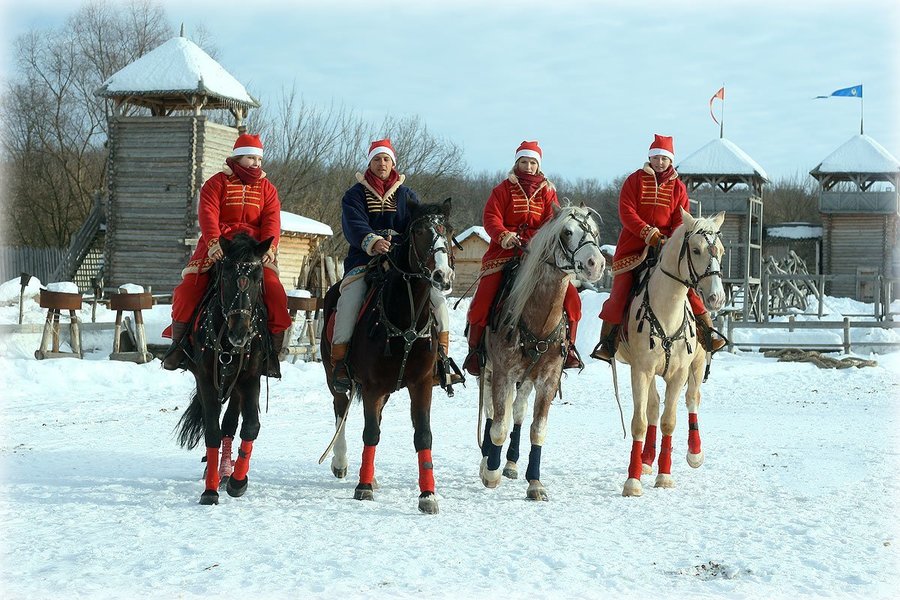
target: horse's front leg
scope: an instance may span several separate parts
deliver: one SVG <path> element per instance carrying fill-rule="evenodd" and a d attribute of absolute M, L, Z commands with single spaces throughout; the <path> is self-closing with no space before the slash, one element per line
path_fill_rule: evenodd
<path fill-rule="evenodd" d="M 418 470 L 418 478 L 420 491 L 418 507 L 421 512 L 428 514 L 438 514 L 438 502 L 435 492 L 435 486 L 432 457 L 432 433 L 430 423 L 430 414 L 433 388 L 429 371 L 427 381 L 411 382 L 407 385 L 410 397 L 412 422 L 414 429 L 414 446 L 417 454 Z"/>
<path fill-rule="evenodd" d="M 655 379 L 652 379 L 648 391 L 648 399 L 646 408 L 647 420 L 647 429 L 642 454 L 642 465 L 643 474 L 648 474 L 652 473 L 653 467 L 653 463 L 656 457 L 656 447 L 657 425 L 659 422 L 659 401 L 660 401 Z"/>
<path fill-rule="evenodd" d="M 513 404 L 513 428 L 509 435 L 510 441 L 506 455 L 507 461 L 503 471 L 503 476 L 512 479 L 516 479 L 518 475 L 517 463 L 520 455 L 520 444 L 521 430 L 528 407 L 528 400 L 534 388 L 532 381 L 528 380 L 523 382 L 516 394 L 515 400 Z"/>
<path fill-rule="evenodd" d="M 248 485 L 248 474 L 254 441 L 257 439 L 260 428 L 259 413 L 259 401 L 260 381 L 259 376 L 248 375 L 245 380 L 239 382 L 233 393 L 240 402 L 242 419 L 240 434 L 241 441 L 233 471 L 227 485 L 226 490 L 231 497 L 240 497 L 245 493 Z"/>
<path fill-rule="evenodd" d="M 378 395 L 363 389 L 362 396 L 364 411 L 364 427 L 362 436 L 364 445 L 359 475 L 359 481 L 354 493 L 354 498 L 358 500 L 374 500 L 375 451 L 380 439 L 380 425 L 383 408 L 388 398 L 388 394 Z"/>
<path fill-rule="evenodd" d="M 646 405 L 648 401 L 649 387 L 654 384 L 652 372 L 646 375 L 642 369 L 632 365 L 631 372 L 633 400 L 633 415 L 631 425 L 631 429 L 633 441 L 628 470 L 628 477 L 623 488 L 623 496 L 642 496 L 642 487 L 640 479 L 643 472 L 642 451 L 647 429 Z"/>
<path fill-rule="evenodd" d="M 531 446 L 526 474 L 526 479 L 528 483 L 527 498 L 531 500 L 548 501 L 548 496 L 544 487 L 540 480 L 541 451 L 545 440 L 549 410 L 553 397 L 556 393 L 558 378 L 551 382 L 548 377 L 544 377 L 537 383 L 533 417 L 530 432 Z"/>
<path fill-rule="evenodd" d="M 349 465 L 345 432 L 345 420 L 349 409 L 350 399 L 347 395 L 339 394 L 333 394 L 333 405 L 335 418 L 336 436 L 333 448 L 333 455 L 331 463 L 331 470 L 335 477 L 340 478 L 346 477 Z"/>
<path fill-rule="evenodd" d="M 219 453 L 222 437 L 219 421 L 221 406 L 218 400 L 217 392 L 210 382 L 211 378 L 198 378 L 198 393 L 201 403 L 206 451 L 206 462 L 205 489 L 200 498 L 200 504 L 207 505 L 218 504 L 219 470 Z"/>
<path fill-rule="evenodd" d="M 486 428 L 482 451 L 483 455 L 480 471 L 480 476 L 485 487 L 494 488 L 498 486 L 502 475 L 500 467 L 502 447 L 506 440 L 509 428 L 509 422 L 508 415 L 512 408 L 513 396 L 512 382 L 507 372 L 503 370 L 495 370 L 492 374 L 491 389 L 493 416 L 490 426 Z"/>
<path fill-rule="evenodd" d="M 671 475 L 672 455 L 672 436 L 675 429 L 678 399 L 681 390 L 684 386 L 684 379 L 683 373 L 673 373 L 666 382 L 665 399 L 665 405 L 661 422 L 661 431 L 662 435 L 658 463 L 658 473 L 655 483 L 655 487 L 672 488 L 675 484 Z"/>
<path fill-rule="evenodd" d="M 227 482 L 233 471 L 232 447 L 234 438 L 236 434 L 240 415 L 240 400 L 234 396 L 228 403 L 221 423 L 222 436 L 221 451 L 219 467 L 220 486 Z"/>
<path fill-rule="evenodd" d="M 688 378 L 687 387 L 685 398 L 688 411 L 688 426 L 689 424 L 687 462 L 693 468 L 697 468 L 703 464 L 704 454 L 702 450 L 698 417 L 699 406 L 701 401 L 701 395 L 700 388 L 705 367 L 705 361 L 695 361 Z"/>

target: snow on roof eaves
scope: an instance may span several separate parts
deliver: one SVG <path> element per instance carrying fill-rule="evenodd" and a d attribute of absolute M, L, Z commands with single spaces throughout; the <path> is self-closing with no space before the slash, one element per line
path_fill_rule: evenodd
<path fill-rule="evenodd" d="M 875 140 L 867 135 L 859 134 L 852 137 L 827 157 L 817 166 L 813 169 L 812 173 L 900 173 L 900 162 Z"/>
<path fill-rule="evenodd" d="M 281 221 L 281 228 L 283 232 L 298 233 L 303 233 L 317 235 L 329 236 L 334 235 L 331 227 L 325 224 L 306 217 L 285 211 L 280 211 Z"/>
<path fill-rule="evenodd" d="M 457 241 L 461 243 L 463 241 L 472 235 L 476 235 L 489 244 L 490 242 L 490 238 L 483 226 L 472 226 L 467 229 L 457 236 Z"/>
<path fill-rule="evenodd" d="M 679 173 L 687 175 L 756 175 L 768 181 L 768 177 L 764 169 L 754 160 L 740 148 L 731 141 L 723 138 L 713 140 L 686 158 L 677 165 L 676 169 Z"/>
<path fill-rule="evenodd" d="M 128 96 L 150 96 L 177 93 L 201 93 L 256 107 L 260 105 L 247 91 L 245 87 L 197 45 L 185 38 L 177 37 L 164 43 L 123 68 L 108 78 L 97 91 L 97 95 L 107 97 Z"/>

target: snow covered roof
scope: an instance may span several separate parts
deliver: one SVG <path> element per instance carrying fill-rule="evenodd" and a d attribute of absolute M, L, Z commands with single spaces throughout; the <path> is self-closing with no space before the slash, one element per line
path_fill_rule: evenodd
<path fill-rule="evenodd" d="M 823 237 L 823 227 L 812 225 L 808 223 L 782 223 L 782 224 L 766 227 L 766 236 L 788 239 L 815 239 Z"/>
<path fill-rule="evenodd" d="M 811 173 L 895 173 L 900 172 L 900 162 L 875 140 L 864 134 L 855 135 L 833 152 L 811 171 Z"/>
<path fill-rule="evenodd" d="M 483 226 L 472 226 L 465 230 L 460 235 L 456 236 L 457 241 L 461 243 L 464 240 L 473 235 L 477 235 L 488 244 L 490 243 L 490 238 Z"/>
<path fill-rule="evenodd" d="M 282 232 L 301 233 L 330 236 L 334 234 L 331 227 L 326 224 L 290 212 L 282 211 L 280 213 Z"/>
<path fill-rule="evenodd" d="M 247 92 L 246 88 L 196 44 L 183 37 L 176 37 L 162 44 L 109 77 L 95 93 L 105 97 L 162 97 L 177 94 L 198 94 L 221 101 L 217 103 L 208 101 L 204 106 L 215 109 L 220 104 L 258 107 L 259 103 Z"/>
<path fill-rule="evenodd" d="M 768 176 L 762 167 L 739 147 L 729 140 L 724 138 L 719 138 L 713 140 L 683 160 L 677 165 L 676 169 L 680 174 L 689 175 L 756 175 L 768 181 Z"/>

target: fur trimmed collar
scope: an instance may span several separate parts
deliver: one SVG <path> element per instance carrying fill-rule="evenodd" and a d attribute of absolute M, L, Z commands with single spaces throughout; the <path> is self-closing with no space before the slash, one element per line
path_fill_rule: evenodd
<path fill-rule="evenodd" d="M 655 172 L 651 167 L 649 162 L 646 162 L 642 168 L 643 171 L 647 173 L 655 176 Z M 673 173 L 667 181 L 672 181 L 679 178 L 679 173 L 673 169 Z"/>
<path fill-rule="evenodd" d="M 364 173 L 356 172 L 356 180 L 365 187 L 369 191 L 379 199 L 384 200 L 394 194 L 399 187 L 405 182 L 405 174 L 400 174 L 396 183 L 388 189 L 383 197 L 377 193 L 365 179 Z"/>

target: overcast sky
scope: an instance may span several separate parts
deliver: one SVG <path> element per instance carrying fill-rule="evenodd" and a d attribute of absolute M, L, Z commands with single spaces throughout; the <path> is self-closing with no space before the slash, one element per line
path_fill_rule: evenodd
<path fill-rule="evenodd" d="M 295 86 L 307 102 L 324 106 L 334 101 L 356 110 L 374 124 L 390 116 L 420 115 L 433 133 L 460 144 L 471 171 L 493 171 L 510 167 L 515 148 L 522 139 L 538 139 L 544 151 L 544 171 L 569 178 L 594 177 L 604 182 L 640 167 L 654 132 L 675 136 L 676 163 L 719 135 L 709 112 L 709 98 L 725 83 L 725 136 L 751 155 L 775 179 L 806 173 L 859 130 L 860 100 L 853 98 L 812 99 L 845 87 L 864 84 L 865 131 L 900 158 L 900 3 L 895 0 L 707 2 L 472 1 L 436 2 L 406 0 L 287 2 L 197 2 L 162 0 L 175 30 L 183 21 L 187 34 L 202 24 L 219 50 L 219 62 L 264 103 L 274 104 L 282 90 Z M 17 4 L 3 0 L 3 74 L 10 73 L 9 47 L 15 35 L 31 28 L 57 26 L 81 4 L 75 1 L 38 0 Z"/>

